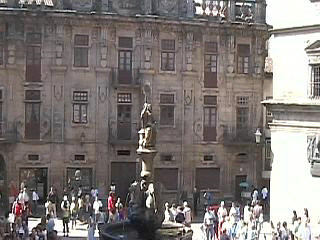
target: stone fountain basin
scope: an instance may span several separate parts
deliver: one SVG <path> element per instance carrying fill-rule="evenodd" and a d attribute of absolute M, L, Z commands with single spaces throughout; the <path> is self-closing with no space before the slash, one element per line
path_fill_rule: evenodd
<path fill-rule="evenodd" d="M 182 224 L 171 223 L 167 223 L 163 224 L 161 228 L 157 230 L 155 236 L 157 237 L 154 239 L 145 239 L 139 238 L 138 232 L 130 222 L 131 221 L 124 221 L 116 223 L 109 224 L 105 224 L 100 227 L 100 239 L 105 240 L 192 240 L 193 231 L 189 228 L 185 228 Z"/>

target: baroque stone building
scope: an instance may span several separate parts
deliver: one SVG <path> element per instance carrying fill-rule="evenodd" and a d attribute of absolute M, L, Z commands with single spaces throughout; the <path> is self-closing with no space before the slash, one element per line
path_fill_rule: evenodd
<path fill-rule="evenodd" d="M 0 60 L 1 126 L 0 130 L 1 176 L 1 189 L 8 197 L 12 184 L 17 186 L 23 181 L 31 188 L 36 188 L 42 197 L 46 195 L 49 186 L 54 185 L 61 194 L 63 187 L 82 185 L 85 191 L 93 186 L 98 188 L 101 194 L 105 194 L 110 183 L 115 182 L 117 193 L 124 199 L 130 182 L 134 180 L 140 171 L 136 151 L 138 143 L 137 132 L 140 127 L 140 111 L 145 98 L 151 103 L 158 127 L 157 148 L 159 152 L 155 160 L 155 180 L 163 185 L 164 192 L 168 198 L 176 199 L 183 189 L 190 193 L 195 185 L 200 189 L 210 189 L 219 197 L 233 196 L 240 199 L 240 182 L 249 182 L 255 185 L 262 183 L 262 166 L 263 146 L 254 144 L 254 134 L 257 128 L 264 129 L 264 111 L 260 103 L 264 96 L 263 90 L 272 83 L 264 75 L 264 64 L 266 53 L 265 43 L 268 37 L 268 26 L 265 22 L 265 1 L 204 1 L 197 5 L 191 0 L 123 0 L 119 1 L 103 0 L 90 1 L 80 0 L 68 0 L 21 1 L 1 1 L 0 20 Z"/>
<path fill-rule="evenodd" d="M 320 119 L 319 111 L 320 83 L 320 29 L 319 25 L 320 15 L 320 2 L 315 0 L 306 1 L 300 0 L 294 1 L 287 0 L 279 2 L 268 1 L 268 22 L 274 26 L 271 32 L 269 53 L 273 60 L 273 100 L 264 101 L 273 115 L 273 120 L 270 126 L 271 132 L 273 160 L 270 185 L 272 193 L 270 197 L 270 215 L 273 222 L 291 220 L 293 210 L 297 211 L 298 216 L 303 216 L 304 208 L 308 208 L 312 224 L 318 223 L 320 217 L 319 192 L 314 190 L 319 187 L 320 181 L 319 167 L 320 163 L 319 149 Z M 282 8 L 287 10 L 288 14 L 283 15 Z M 296 12 L 302 13 L 298 20 Z M 283 208 L 283 201 L 287 203 Z"/>

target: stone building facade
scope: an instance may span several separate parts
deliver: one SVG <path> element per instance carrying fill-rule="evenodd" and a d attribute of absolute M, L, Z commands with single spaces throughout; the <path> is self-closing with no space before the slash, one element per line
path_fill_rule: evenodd
<path fill-rule="evenodd" d="M 240 182 L 249 182 L 255 185 L 261 184 L 263 146 L 254 144 L 254 133 L 257 128 L 264 129 L 264 112 L 260 102 L 264 96 L 263 90 L 272 82 L 264 75 L 264 63 L 266 55 L 265 43 L 268 37 L 264 1 L 202 1 L 199 7 L 189 0 L 158 0 L 86 1 L 82 0 L 64 1 L 7 1 L 0 11 L 0 46 L 1 132 L 0 152 L 2 157 L 2 190 L 9 196 L 11 187 L 24 182 L 31 188 L 36 188 L 42 197 L 46 195 L 49 186 L 54 185 L 61 194 L 63 187 L 81 184 L 86 191 L 95 186 L 104 197 L 108 186 L 114 181 L 118 194 L 124 199 L 129 184 L 140 172 L 136 151 L 138 143 L 137 132 L 140 127 L 140 111 L 146 98 L 152 105 L 158 128 L 157 144 L 158 154 L 155 159 L 155 180 L 163 185 L 164 195 L 175 200 L 184 189 L 190 194 L 195 185 L 202 190 L 210 189 L 219 197 L 234 196 L 240 198 Z"/>
<path fill-rule="evenodd" d="M 312 225 L 318 223 L 320 217 L 319 192 L 314 190 L 319 187 L 320 182 L 319 175 L 319 138 L 320 128 L 319 115 L 320 109 L 319 100 L 320 58 L 319 49 L 320 29 L 318 23 L 320 19 L 320 1 L 294 1 L 286 0 L 276 3 L 272 1 L 268 1 L 268 22 L 273 25 L 269 53 L 273 60 L 273 100 L 264 101 L 273 116 L 273 120 L 270 124 L 272 142 L 271 142 L 273 157 L 270 185 L 272 193 L 270 197 L 270 213 L 272 222 L 291 220 L 293 210 L 297 211 L 298 216 L 303 217 L 304 207 L 309 210 Z M 285 8 L 289 14 L 284 15 L 280 9 Z M 298 20 L 296 16 L 297 12 L 303 13 Z M 284 201 L 286 206 L 282 206 Z"/>

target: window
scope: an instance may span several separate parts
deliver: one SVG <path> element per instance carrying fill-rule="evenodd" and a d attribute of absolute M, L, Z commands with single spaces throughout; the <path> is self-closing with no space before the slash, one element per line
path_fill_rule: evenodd
<path fill-rule="evenodd" d="M 40 103 L 41 105 L 40 96 L 40 90 L 26 90 L 25 95 L 25 137 L 28 139 L 40 139 Z"/>
<path fill-rule="evenodd" d="M 131 138 L 132 125 L 131 122 L 131 110 L 132 108 L 131 104 L 132 100 L 132 96 L 131 93 L 118 93 L 117 98 L 118 105 L 117 110 L 118 110 L 117 117 L 117 139 L 120 140 L 130 140 Z"/>
<path fill-rule="evenodd" d="M 312 65 L 311 68 L 311 78 L 310 95 L 311 97 L 316 98 L 320 97 L 320 65 Z"/>
<path fill-rule="evenodd" d="M 242 131 L 246 131 L 248 127 L 249 121 L 249 97 L 245 96 L 239 96 L 237 98 L 236 118 L 236 124 L 237 130 L 238 132 Z"/>
<path fill-rule="evenodd" d="M 164 40 L 161 40 L 161 70 L 164 71 L 175 71 L 175 40 L 166 39 L 162 39 Z"/>
<path fill-rule="evenodd" d="M 41 80 L 41 46 L 42 38 L 41 33 L 27 33 L 26 38 L 26 43 L 27 47 L 26 52 L 26 81 L 29 82 L 40 82 Z"/>
<path fill-rule="evenodd" d="M 40 156 L 37 154 L 29 154 L 28 157 L 28 161 L 39 161 L 40 160 Z"/>
<path fill-rule="evenodd" d="M 237 67 L 238 73 L 243 74 L 247 74 L 249 73 L 249 69 L 250 51 L 250 45 L 246 44 L 238 44 L 237 49 L 238 58 Z"/>
<path fill-rule="evenodd" d="M 88 67 L 88 63 L 89 47 L 89 36 L 87 35 L 82 35 L 78 34 L 74 36 L 74 67 Z"/>
<path fill-rule="evenodd" d="M 78 154 L 74 155 L 74 161 L 80 161 L 84 162 L 85 160 L 85 155 L 81 154 Z"/>
<path fill-rule="evenodd" d="M 217 102 L 217 96 L 204 96 L 204 107 L 203 112 L 204 110 L 203 125 L 204 125 L 203 130 L 203 140 L 206 141 L 216 141 L 217 132 L 216 130 L 217 124 L 216 119 L 217 121 L 217 106 L 216 108 Z"/>
<path fill-rule="evenodd" d="M 73 94 L 73 123 L 80 124 L 87 124 L 88 122 L 87 112 L 88 110 L 88 92 L 86 91 L 74 91 Z"/>
<path fill-rule="evenodd" d="M 160 160 L 163 161 L 172 161 L 173 160 L 173 156 L 168 154 L 164 154 L 166 155 L 160 155 Z"/>
<path fill-rule="evenodd" d="M 4 90 L 0 89 L 0 126 L 1 124 L 0 129 L 0 135 L 1 133 L 1 129 L 3 118 L 3 111 L 2 113 L 3 107 L 3 91 Z"/>
<path fill-rule="evenodd" d="M 4 42 L 5 44 L 4 39 L 4 32 L 0 32 L 0 65 L 4 65 Z"/>
<path fill-rule="evenodd" d="M 174 94 L 160 94 L 160 125 L 169 126 L 174 126 Z"/>
<path fill-rule="evenodd" d="M 273 119 L 272 112 L 268 109 L 270 108 L 266 107 L 266 128 L 269 128 L 269 124 L 267 123 L 271 123 Z M 272 96 L 268 96 L 267 95 L 266 100 L 269 100 L 273 98 Z"/>
<path fill-rule="evenodd" d="M 131 93 L 118 93 L 118 103 L 131 103 Z"/>
<path fill-rule="evenodd" d="M 271 138 L 266 138 L 265 141 L 265 158 L 264 167 L 264 171 L 271 171 L 272 158 L 271 143 Z"/>
<path fill-rule="evenodd" d="M 0 89 L 0 138 L 3 137 L 4 137 L 5 133 L 5 123 L 3 121 L 3 91 L 4 90 Z"/>
<path fill-rule="evenodd" d="M 117 153 L 118 156 L 130 156 L 131 153 L 130 150 L 118 150 Z"/>
<path fill-rule="evenodd" d="M 212 162 L 214 160 L 213 155 L 206 155 L 203 157 L 203 161 L 206 162 Z"/>
<path fill-rule="evenodd" d="M 118 80 L 119 84 L 131 84 L 132 82 L 132 52 L 133 42 L 132 38 L 128 37 L 119 37 L 119 41 L 118 62 Z"/>
<path fill-rule="evenodd" d="M 204 65 L 204 87 L 207 88 L 216 88 L 217 86 L 217 66 L 218 56 L 217 43 L 215 42 L 205 42 L 205 46 Z"/>

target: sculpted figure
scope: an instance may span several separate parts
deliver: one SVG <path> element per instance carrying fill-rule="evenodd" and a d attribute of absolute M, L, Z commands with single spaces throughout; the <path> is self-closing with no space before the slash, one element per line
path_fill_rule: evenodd
<path fill-rule="evenodd" d="M 156 129 L 155 122 L 152 115 L 152 109 L 151 104 L 147 103 L 145 103 L 143 109 L 141 113 L 141 122 L 142 130 L 144 130 L 143 134 L 144 134 L 139 142 L 140 146 L 141 147 L 145 149 L 155 147 L 156 139 Z"/>

